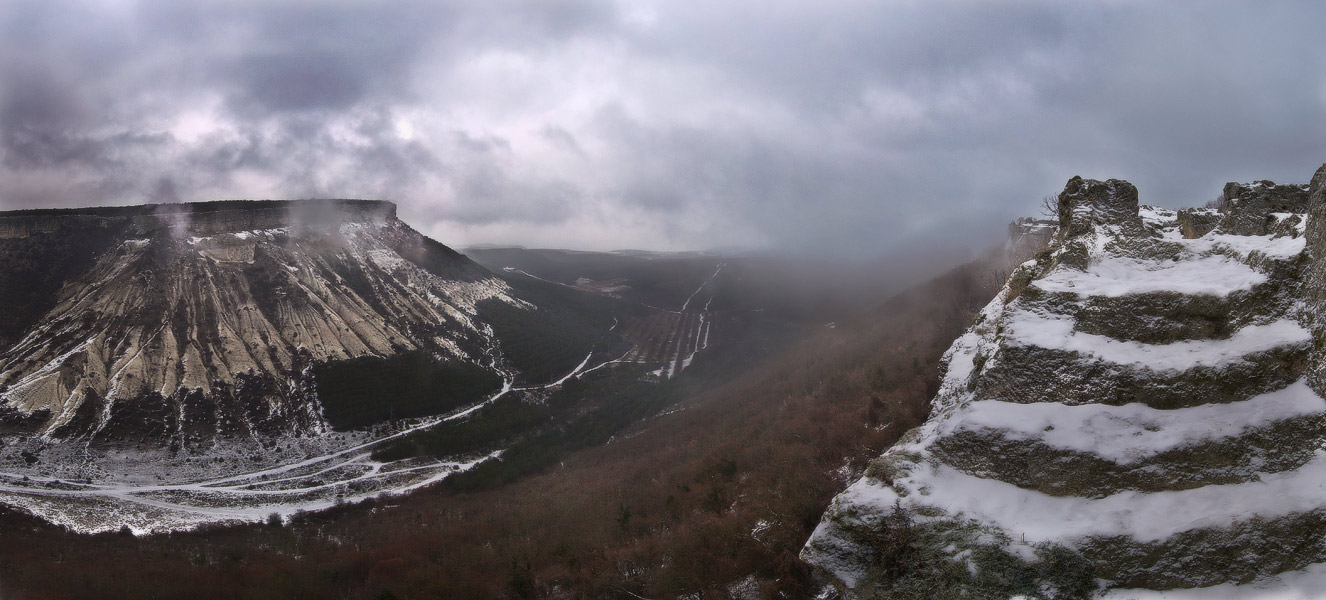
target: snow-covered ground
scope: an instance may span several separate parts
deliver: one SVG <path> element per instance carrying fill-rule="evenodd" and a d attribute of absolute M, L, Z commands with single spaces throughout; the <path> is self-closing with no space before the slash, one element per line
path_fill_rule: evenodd
<path fill-rule="evenodd" d="M 1166 344 L 1150 344 L 1077 331 L 1075 320 L 1026 310 L 1011 310 L 1007 316 L 1008 344 L 1076 352 L 1102 361 L 1156 371 L 1183 371 L 1199 366 L 1219 366 L 1256 353 L 1310 342 L 1309 332 L 1293 319 L 1282 319 L 1263 325 L 1247 325 L 1228 338 L 1221 340 L 1181 340 Z"/>
<path fill-rule="evenodd" d="M 1153 590 L 1121 589 L 1109 590 L 1100 596 L 1100 600 L 1319 600 L 1326 596 L 1326 564 L 1314 564 L 1300 571 L 1289 572 L 1241 585 L 1230 583 L 1200 588 L 1159 591 Z"/>
<path fill-rule="evenodd" d="M 1084 296 L 1089 295 L 1112 297 L 1151 292 L 1172 292 L 1184 294 L 1206 294 L 1223 296 L 1235 291 L 1248 289 L 1266 281 L 1266 277 L 1245 264 L 1227 256 L 1213 255 L 1194 260 L 1180 261 L 1147 261 L 1126 257 L 1106 257 L 1093 261 L 1086 272 L 1058 271 L 1033 283 L 1036 287 L 1049 292 L 1069 292 Z"/>
<path fill-rule="evenodd" d="M 208 523 L 240 521 L 257 522 L 276 514 L 286 517 L 296 512 L 324 509 L 341 502 L 353 502 L 381 494 L 404 493 L 435 482 L 501 454 L 444 461 L 407 460 L 385 463 L 370 459 L 373 449 L 400 437 L 450 421 L 462 419 L 511 391 L 511 381 L 508 377 L 502 389 L 485 400 L 452 415 L 420 420 L 389 435 L 368 438 L 364 434 L 346 436 L 353 444 L 293 462 L 209 478 L 177 482 L 143 483 L 141 476 L 125 481 L 44 477 L 25 472 L 0 472 L 0 501 L 75 531 L 86 533 L 114 530 L 127 525 L 135 534 L 185 529 Z"/>
<path fill-rule="evenodd" d="M 709 319 L 709 308 L 713 298 L 712 292 L 698 315 L 698 320 L 686 318 L 694 312 L 689 309 L 691 302 L 715 280 L 727 263 L 719 263 L 714 271 L 684 302 L 680 312 L 683 317 L 681 325 L 676 332 L 670 355 L 664 365 L 653 374 L 664 379 L 670 379 L 689 367 L 698 352 L 708 347 Z"/>
<path fill-rule="evenodd" d="M 1122 491 L 1103 498 L 1053 496 L 993 479 L 969 475 L 942 463 L 919 465 L 907 474 L 895 477 L 890 487 L 862 479 L 842 495 L 856 505 L 887 509 L 903 498 L 918 498 L 909 503 L 938 506 L 953 518 L 968 518 L 1015 533 L 1027 543 L 1052 542 L 1057 543 L 1090 537 L 1126 536 L 1139 542 L 1155 542 L 1193 529 L 1226 527 L 1252 518 L 1271 519 L 1312 511 L 1323 503 L 1323 484 L 1326 480 L 1326 450 L 1321 450 L 1309 463 L 1291 471 L 1263 474 L 1256 480 L 1243 483 L 1205 486 L 1186 490 L 1155 492 Z"/>
<path fill-rule="evenodd" d="M 1097 404 L 1068 405 L 1059 403 L 1016 403 L 991 400 L 971 403 L 944 424 L 945 434 L 961 431 L 996 431 L 1005 439 L 1015 441 L 1035 441 L 1055 449 L 1091 454 L 1121 464 L 1132 463 L 1168 451 L 1202 442 L 1237 437 L 1249 430 L 1300 417 L 1326 414 L 1326 401 L 1310 389 L 1302 380 L 1285 388 L 1238 402 L 1200 405 L 1162 411 L 1137 402 L 1119 406 Z"/>
<path fill-rule="evenodd" d="M 315 511 L 376 496 L 407 493 L 501 456 L 501 452 L 443 460 L 409 459 L 384 463 L 371 458 L 373 450 L 393 440 L 446 422 L 462 420 L 509 393 L 551 389 L 586 371 L 590 356 L 554 383 L 517 389 L 512 387 L 512 376 L 506 373 L 503 388 L 489 397 L 451 415 L 417 420 L 384 436 L 358 432 L 338 437 L 342 445 L 324 440 L 324 452 L 282 464 L 210 477 L 174 482 L 145 483 L 143 473 L 126 480 L 44 476 L 28 472 L 0 472 L 0 501 L 82 534 L 111 531 L 126 527 L 138 534 L 187 529 L 210 523 L 261 522 L 275 514 L 284 518 L 301 511 Z M 227 467 L 213 467 L 217 471 L 225 471 Z M 297 440 L 285 440 L 292 446 Z"/>

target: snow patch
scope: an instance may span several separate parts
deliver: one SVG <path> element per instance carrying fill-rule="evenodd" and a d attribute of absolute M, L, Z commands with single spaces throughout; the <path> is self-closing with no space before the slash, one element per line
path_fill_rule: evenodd
<path fill-rule="evenodd" d="M 1011 311 L 1006 324 L 1008 344 L 1075 352 L 1108 362 L 1159 372 L 1184 371 L 1197 366 L 1219 366 L 1242 360 L 1247 355 L 1310 342 L 1310 333 L 1293 319 L 1281 319 L 1268 324 L 1244 326 L 1228 339 L 1183 340 L 1165 344 L 1149 344 L 1076 331 L 1073 319 L 1038 314 L 1025 309 Z"/>
<path fill-rule="evenodd" d="M 1320 600 L 1326 593 L 1326 564 L 1317 563 L 1302 570 L 1282 573 L 1241 585 L 1230 583 L 1201 588 L 1168 590 L 1115 589 L 1107 591 L 1098 597 L 1102 600 Z"/>
<path fill-rule="evenodd" d="M 904 492 L 907 504 L 935 506 L 958 518 L 972 518 L 1024 536 L 1026 541 L 1068 543 L 1087 537 L 1127 536 L 1140 542 L 1156 542 L 1193 529 L 1224 528 L 1254 516 L 1270 520 L 1319 509 L 1326 475 L 1326 450 L 1318 450 L 1311 461 L 1292 471 L 1263 474 L 1259 480 L 1244 483 L 1216 485 L 1178 491 L 1147 492 L 1125 491 L 1101 498 L 1064 497 L 1052 496 L 999 481 L 969 475 L 944 464 L 919 464 L 910 472 L 894 478 L 893 485 Z M 875 484 L 859 482 L 848 490 L 875 506 L 888 506 L 900 494 Z"/>
<path fill-rule="evenodd" d="M 1035 440 L 1057 449 L 1087 453 L 1122 464 L 1139 461 L 1170 450 L 1203 442 L 1239 436 L 1251 429 L 1294 418 L 1326 413 L 1326 401 L 1314 393 L 1303 380 L 1287 387 L 1243 401 L 1224 404 L 1210 404 L 1171 410 L 1158 410 L 1139 403 L 1116 406 L 1089 404 L 1071 406 L 1058 403 L 1034 403 L 1024 404 L 987 400 L 969 403 L 962 414 L 950 418 L 947 432 L 997 430 L 1008 440 Z"/>
<path fill-rule="evenodd" d="M 1093 261 L 1086 273 L 1064 268 L 1060 268 L 1031 285 L 1048 292 L 1067 292 L 1081 295 L 1116 297 L 1134 294 L 1157 292 L 1171 292 L 1183 294 L 1225 296 L 1235 291 L 1246 290 L 1267 281 L 1267 277 L 1235 259 L 1226 256 L 1215 255 L 1193 260 L 1171 261 L 1149 261 L 1110 256 Z"/>
<path fill-rule="evenodd" d="M 1255 252 L 1274 259 L 1283 259 L 1292 258 L 1302 253 L 1306 248 L 1306 236 L 1294 237 L 1284 236 L 1276 238 L 1269 236 L 1246 236 L 1223 234 L 1212 232 L 1203 237 L 1190 240 L 1182 240 L 1189 250 L 1200 253 L 1231 253 L 1244 259 Z M 1307 215 L 1300 215 L 1306 221 Z"/>

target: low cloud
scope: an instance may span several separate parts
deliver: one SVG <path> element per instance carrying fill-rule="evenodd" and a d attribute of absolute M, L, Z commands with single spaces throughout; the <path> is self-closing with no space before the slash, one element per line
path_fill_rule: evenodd
<path fill-rule="evenodd" d="M 870 257 L 905 247 L 983 245 L 999 239 L 1003 221 L 1035 211 L 1039 197 L 1057 191 L 1071 175 L 1128 178 L 1139 186 L 1144 201 L 1166 206 L 1200 205 L 1231 179 L 1305 180 L 1326 156 L 1326 44 L 1316 30 L 1326 10 L 1310 3 L 1204 3 L 1200 12 L 1183 3 L 773 2 L 716 2 L 686 6 L 665 2 L 236 2 L 42 2 L 18 0 L 0 6 L 0 208 L 315 196 L 388 198 L 399 202 L 403 218 L 450 244 L 493 242 L 606 249 L 625 246 L 679 249 L 749 244 L 824 255 Z"/>

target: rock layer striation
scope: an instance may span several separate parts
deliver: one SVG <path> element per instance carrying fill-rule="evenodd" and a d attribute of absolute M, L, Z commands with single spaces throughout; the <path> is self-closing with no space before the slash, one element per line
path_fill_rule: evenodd
<path fill-rule="evenodd" d="M 0 253 L 11 262 L 0 270 L 10 278 L 8 305 L 29 309 L 8 311 L 0 339 L 0 432 L 98 444 L 197 445 L 219 438 L 257 438 L 325 430 L 309 366 L 315 363 L 422 350 L 438 358 L 497 368 L 492 331 L 477 319 L 475 304 L 490 298 L 530 307 L 512 297 L 506 284 L 466 258 L 416 232 L 395 217 L 394 204 L 374 201 L 296 201 L 288 202 L 226 202 L 63 211 L 23 211 L 0 214 Z M 35 290 L 22 287 L 30 272 L 51 273 L 52 284 L 37 280 Z"/>
<path fill-rule="evenodd" d="M 1326 297 L 1326 174 L 1324 165 L 1309 185 L 1228 184 L 1220 209 L 1177 212 L 1138 205 L 1137 189 L 1125 181 L 1072 178 L 1059 198 L 1060 224 L 1046 250 L 1016 269 L 1001 292 L 950 349 L 930 419 L 873 463 L 867 474 L 836 498 L 803 551 L 803 558 L 827 572 L 846 595 L 855 598 L 926 597 L 927 588 L 957 597 L 1084 597 L 1108 588 L 1174 589 L 1246 583 L 1326 561 L 1326 449 L 1326 323 L 1319 319 Z"/>

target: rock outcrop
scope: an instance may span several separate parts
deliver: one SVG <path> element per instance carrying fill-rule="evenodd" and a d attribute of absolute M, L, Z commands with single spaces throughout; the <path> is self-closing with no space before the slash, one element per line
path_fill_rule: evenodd
<path fill-rule="evenodd" d="M 1188 208 L 1177 211 L 1177 222 L 1180 233 L 1184 238 L 1191 239 L 1202 237 L 1217 227 L 1223 217 L 1222 213 L 1216 208 Z"/>
<path fill-rule="evenodd" d="M 1059 226 L 1057 221 L 1022 218 L 1010 223 L 1008 227 L 1009 231 L 1005 254 L 1013 266 L 1031 258 L 1038 252 L 1047 246 Z"/>
<path fill-rule="evenodd" d="M 1307 217 L 1309 225 L 1306 229 L 1308 252 L 1313 259 L 1307 268 L 1304 318 L 1312 333 L 1312 354 L 1307 382 L 1319 395 L 1326 396 L 1326 318 L 1323 313 L 1326 309 L 1326 164 L 1316 171 L 1310 182 L 1309 213 Z"/>
<path fill-rule="evenodd" d="M 1259 183 L 1227 186 L 1221 211 L 1175 212 L 1138 205 L 1136 188 L 1126 182 L 1071 179 L 1059 199 L 1060 223 L 1048 250 L 1014 270 L 1005 287 L 945 356 L 946 371 L 929 420 L 874 462 L 865 476 L 836 498 L 804 550 L 803 558 L 827 572 L 850 598 L 931 597 L 1088 597 L 1108 588 L 1172 589 L 1244 583 L 1326 561 L 1326 450 L 1326 323 L 1317 319 L 1326 301 L 1326 178 L 1325 165 L 1307 186 Z"/>
<path fill-rule="evenodd" d="M 1308 185 L 1302 184 L 1278 185 L 1268 180 L 1249 183 L 1226 183 L 1220 203 L 1220 211 L 1223 216 L 1219 224 L 1222 232 L 1237 235 L 1270 235 L 1280 221 L 1293 215 L 1301 215 L 1308 212 Z"/>

